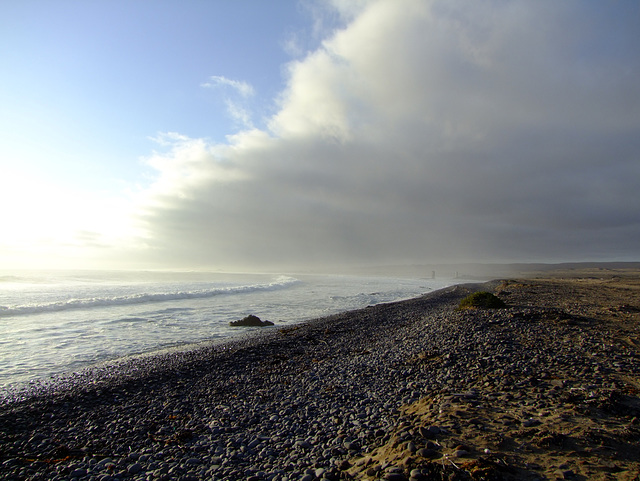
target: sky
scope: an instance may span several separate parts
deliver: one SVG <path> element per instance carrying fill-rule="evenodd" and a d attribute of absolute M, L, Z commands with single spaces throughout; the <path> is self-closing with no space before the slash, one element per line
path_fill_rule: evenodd
<path fill-rule="evenodd" d="M 617 0 L 487 0 L 344 0 L 236 1 L 98 0 L 89 2 L 26 0 L 0 3 L 0 266 L 7 268 L 64 268 L 272 270 L 347 270 L 357 266 L 474 262 L 639 261 L 640 253 L 640 2 Z"/>

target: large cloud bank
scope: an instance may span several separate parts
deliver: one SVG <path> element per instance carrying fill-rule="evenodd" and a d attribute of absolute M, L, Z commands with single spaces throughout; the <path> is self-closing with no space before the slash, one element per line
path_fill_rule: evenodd
<path fill-rule="evenodd" d="M 147 233 L 149 259 L 190 265 L 255 268 L 457 261 L 637 260 L 640 235 L 640 70 L 638 8 L 633 4 L 576 1 L 506 2 L 383 0 L 358 3 L 357 11 L 333 2 L 346 23 L 328 35 L 319 48 L 287 66 L 287 85 L 278 100 L 277 110 L 262 129 L 252 128 L 230 136 L 225 143 L 213 143 L 176 134 L 165 135 L 168 147 L 147 160 L 158 171 L 155 183 L 145 195 L 145 212 L 140 219 Z"/>

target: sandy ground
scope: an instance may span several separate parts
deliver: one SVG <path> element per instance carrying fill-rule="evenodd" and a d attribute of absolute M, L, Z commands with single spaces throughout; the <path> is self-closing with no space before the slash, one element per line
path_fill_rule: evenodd
<path fill-rule="evenodd" d="M 584 357 L 571 370 L 546 365 L 539 371 L 532 358 L 532 376 L 500 384 L 487 368 L 481 372 L 483 382 L 475 382 L 468 392 L 438 391 L 402 408 L 403 417 L 395 433 L 386 444 L 352 460 L 351 474 L 360 479 L 400 479 L 410 473 L 412 479 L 640 479 L 640 304 L 640 270 L 623 270 L 592 269 L 533 273 L 527 279 L 510 279 L 499 283 L 494 292 L 511 306 L 525 309 L 515 316 L 530 317 L 529 322 L 544 325 L 551 339 L 573 345 L 585 345 Z M 428 360 L 435 370 L 441 360 L 434 354 Z M 482 316 L 488 314 L 477 311 L 467 316 Z M 508 325 L 499 325 L 498 330 L 510 329 Z M 542 350 L 546 340 L 540 339 Z"/>

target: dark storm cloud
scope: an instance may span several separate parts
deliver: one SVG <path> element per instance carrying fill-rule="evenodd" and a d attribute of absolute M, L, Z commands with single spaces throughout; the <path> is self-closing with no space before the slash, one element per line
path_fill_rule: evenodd
<path fill-rule="evenodd" d="M 267 131 L 251 130 L 230 137 L 226 145 L 208 145 L 204 140 L 175 136 L 172 149 L 149 160 L 158 170 L 158 180 L 148 194 L 144 220 L 149 236 L 150 255 L 171 262 L 230 267 L 288 266 L 469 260 L 500 261 L 536 261 L 638 259 L 640 228 L 638 184 L 640 180 L 640 72 L 638 8 L 617 3 L 573 2 L 431 2 L 371 1 L 350 23 L 324 41 L 321 48 L 288 66 L 289 81 Z"/>

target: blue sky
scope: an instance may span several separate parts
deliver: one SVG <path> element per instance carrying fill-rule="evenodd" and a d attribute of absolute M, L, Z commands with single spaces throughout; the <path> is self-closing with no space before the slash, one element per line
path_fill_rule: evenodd
<path fill-rule="evenodd" d="M 14 156 L 49 176 L 65 179 L 71 174 L 103 188 L 109 187 L 108 178 L 134 179 L 139 173 L 138 157 L 147 155 L 154 146 L 150 140 L 156 133 L 173 131 L 220 141 L 239 127 L 226 110 L 225 99 L 238 97 L 232 88 L 201 88 L 212 75 L 233 79 L 249 79 L 256 93 L 248 100 L 258 123 L 274 109 L 273 100 L 284 84 L 282 66 L 291 59 L 284 49 L 291 36 L 306 27 L 305 9 L 292 2 L 224 1 L 208 2 L 138 1 L 124 2 L 28 1 L 23 2 L 4 2 L 0 31 L 4 52 L 0 92 L 4 113 L 1 118 L 3 157 Z"/>
<path fill-rule="evenodd" d="M 235 1 L 26 1 L 0 4 L 0 220 L 0 262 L 7 267 L 208 268 L 255 270 L 332 268 L 376 264 L 469 261 L 490 262 L 606 260 L 638 260 L 640 155 L 640 55 L 640 5 L 634 2 L 373 0 Z"/>

